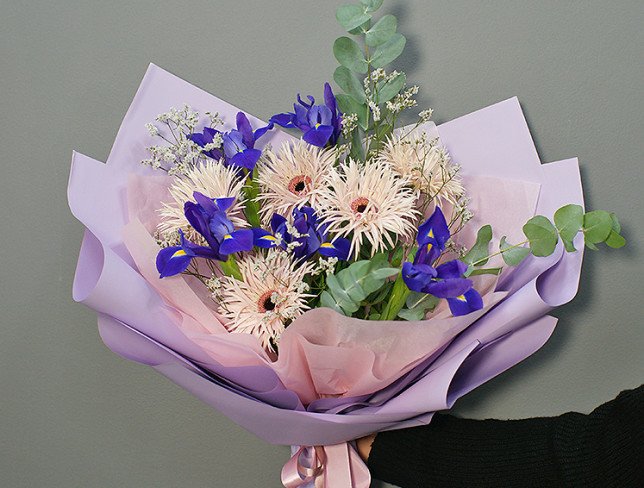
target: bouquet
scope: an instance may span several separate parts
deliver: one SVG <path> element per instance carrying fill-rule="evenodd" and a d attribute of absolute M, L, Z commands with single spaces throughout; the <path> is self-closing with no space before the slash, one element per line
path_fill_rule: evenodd
<path fill-rule="evenodd" d="M 420 111 L 417 122 L 400 128 L 399 118 L 416 106 L 417 86 L 408 87 L 405 73 L 384 69 L 402 53 L 406 42 L 393 15 L 376 16 L 383 0 L 360 0 L 359 4 L 339 7 L 336 17 L 350 35 L 336 40 L 332 50 L 340 65 L 332 76 L 339 90 L 325 82 L 322 99 L 298 96 L 291 111 L 276 114 L 265 123 L 151 64 L 121 126 L 106 165 L 75 152 L 68 185 L 71 211 L 86 227 L 74 282 L 73 297 L 97 311 L 101 338 L 116 353 L 152 367 L 269 443 L 292 445 L 292 456 L 282 471 L 283 486 L 367 487 L 371 480 L 351 441 L 370 433 L 429 423 L 434 412 L 450 408 L 457 398 L 532 354 L 546 342 L 557 321 L 546 313 L 573 298 L 578 286 L 583 246 L 595 249 L 600 242 L 617 249 L 625 244 L 617 217 L 608 211 L 585 211 L 576 159 L 541 165 L 516 97 L 436 127 L 430 109 Z"/>

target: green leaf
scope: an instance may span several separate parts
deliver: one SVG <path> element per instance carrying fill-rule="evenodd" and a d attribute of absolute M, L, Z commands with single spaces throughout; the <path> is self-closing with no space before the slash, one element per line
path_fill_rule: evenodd
<path fill-rule="evenodd" d="M 243 188 L 244 196 L 245 196 L 244 211 L 245 216 L 251 227 L 261 227 L 261 220 L 259 215 L 260 205 L 257 200 L 260 190 L 257 177 L 258 171 L 256 167 L 253 173 L 255 177 L 247 179 L 247 180 Z"/>
<path fill-rule="evenodd" d="M 489 258 L 489 244 L 492 238 L 492 227 L 489 225 L 485 225 L 480 228 L 477 234 L 476 242 L 462 260 L 470 266 L 476 266 L 485 265 Z"/>
<path fill-rule="evenodd" d="M 365 41 L 368 46 L 373 47 L 377 46 L 386 42 L 396 33 L 397 25 L 397 20 L 395 16 L 389 14 L 384 16 L 377 22 L 366 32 Z"/>
<path fill-rule="evenodd" d="M 583 224 L 584 209 L 580 205 L 570 204 L 562 207 L 557 210 L 554 215 L 554 222 L 565 247 L 567 252 L 573 252 L 576 250 L 573 243 L 574 238 L 577 235 Z"/>
<path fill-rule="evenodd" d="M 608 247 L 615 248 L 620 248 L 625 246 L 626 242 L 625 238 L 619 234 L 612 230 L 611 231 L 608 237 L 605 242 Z"/>
<path fill-rule="evenodd" d="M 366 97 L 363 84 L 351 70 L 344 66 L 339 66 L 334 73 L 334 80 L 344 92 L 354 97 L 359 104 L 364 104 L 366 100 Z"/>
<path fill-rule="evenodd" d="M 360 35 L 364 34 L 368 31 L 371 26 L 371 20 L 368 20 L 357 28 L 347 31 L 351 34 L 356 35 Z"/>
<path fill-rule="evenodd" d="M 341 25 L 348 31 L 350 31 L 360 26 L 371 19 L 371 15 L 364 10 L 366 9 L 358 5 L 344 5 L 337 8 L 336 13 L 336 18 Z"/>
<path fill-rule="evenodd" d="M 351 142 L 350 157 L 357 161 L 364 161 L 365 159 L 362 134 L 360 128 L 353 131 L 351 138 Z"/>
<path fill-rule="evenodd" d="M 530 253 L 530 249 L 526 247 L 515 247 L 507 242 L 505 235 L 501 239 L 499 247 L 503 258 L 505 263 L 510 266 L 516 266 L 522 262 Z"/>
<path fill-rule="evenodd" d="M 336 100 L 341 111 L 345 114 L 350 114 L 355 113 L 358 117 L 358 122 L 361 127 L 366 130 L 368 123 L 368 106 L 359 102 L 358 100 L 351 95 L 345 94 L 336 94 Z"/>
<path fill-rule="evenodd" d="M 426 312 L 419 308 L 415 309 L 409 309 L 403 308 L 398 312 L 397 316 L 405 320 L 410 321 L 419 321 L 424 319 Z"/>
<path fill-rule="evenodd" d="M 384 103 L 390 100 L 399 93 L 401 89 L 405 86 L 406 80 L 406 76 L 404 73 L 400 73 L 399 75 L 387 82 L 377 89 L 377 102 L 380 104 Z"/>
<path fill-rule="evenodd" d="M 326 291 L 323 291 L 320 296 L 320 306 L 332 309 L 341 314 L 346 315 L 342 309 L 333 298 L 331 294 Z"/>
<path fill-rule="evenodd" d="M 232 277 L 239 281 L 243 281 L 244 279 L 234 255 L 231 254 L 226 261 L 219 262 L 222 273 L 226 276 Z"/>
<path fill-rule="evenodd" d="M 372 13 L 378 10 L 382 5 L 384 0 L 360 0 L 360 2 L 365 8 L 368 12 Z"/>
<path fill-rule="evenodd" d="M 503 268 L 481 268 L 477 269 L 469 268 L 465 274 L 466 277 L 472 276 L 483 275 L 499 275 L 501 272 Z"/>
<path fill-rule="evenodd" d="M 337 304 L 348 316 L 354 313 L 359 309 L 359 305 L 351 297 L 343 287 L 338 278 L 334 275 L 329 275 L 327 278 L 327 286 L 328 290 Z"/>
<path fill-rule="evenodd" d="M 392 320 L 397 316 L 399 311 L 403 308 L 410 291 L 404 282 L 401 273 L 395 281 L 390 297 L 382 311 L 380 320 Z"/>
<path fill-rule="evenodd" d="M 428 310 L 435 308 L 439 302 L 438 298 L 430 294 L 419 292 L 411 291 L 407 297 L 405 303 L 408 309 L 412 309 L 421 308 Z"/>
<path fill-rule="evenodd" d="M 406 43 L 406 39 L 402 34 L 396 33 L 385 43 L 377 47 L 371 59 L 371 65 L 375 68 L 381 68 L 393 61 L 403 52 Z"/>
<path fill-rule="evenodd" d="M 615 248 L 620 248 L 622 247 L 627 243 L 624 237 L 620 235 L 621 230 L 621 226 L 617 217 L 615 213 L 611 213 L 612 225 L 612 229 L 608 237 L 605 242 L 608 247 Z"/>
<path fill-rule="evenodd" d="M 551 255 L 555 250 L 558 239 L 558 232 L 550 220 L 543 216 L 537 215 L 529 220 L 523 227 L 523 231 L 529 241 L 531 252 L 536 256 L 542 257 Z"/>
<path fill-rule="evenodd" d="M 585 241 L 587 243 L 596 244 L 606 241 L 613 227 L 613 220 L 609 212 L 601 210 L 597 210 L 586 213 L 583 220 L 583 229 Z"/>
<path fill-rule="evenodd" d="M 362 303 L 367 297 L 383 288 L 388 278 L 400 272 L 399 268 L 390 268 L 387 258 L 384 254 L 378 254 L 370 260 L 363 260 L 353 263 L 336 274 L 328 276 L 326 282 L 328 293 L 323 292 L 320 297 L 322 306 L 328 306 L 334 309 L 341 308 L 344 314 L 350 316 L 359 310 Z"/>
<path fill-rule="evenodd" d="M 620 232 L 621 234 L 621 225 L 616 214 L 614 213 L 610 213 L 611 218 L 612 222 L 612 230 L 619 234 Z"/>
<path fill-rule="evenodd" d="M 363 53 L 357 43 L 348 37 L 341 37 L 335 40 L 333 48 L 334 56 L 341 65 L 357 73 L 366 74 L 368 69 L 368 65 Z"/>

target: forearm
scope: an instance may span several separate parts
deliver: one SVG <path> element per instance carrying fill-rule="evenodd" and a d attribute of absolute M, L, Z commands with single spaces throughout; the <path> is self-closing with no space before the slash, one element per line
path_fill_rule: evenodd
<path fill-rule="evenodd" d="M 408 488 L 418 487 L 501 486 L 581 486 L 585 487 L 636 486 L 641 475 L 643 434 L 642 427 L 643 389 L 639 389 L 623 393 L 615 400 L 601 406 L 589 415 L 570 413 L 558 417 L 503 421 L 497 420 L 466 420 L 447 415 L 436 415 L 429 426 L 379 433 L 373 444 L 368 463 L 374 477 Z"/>

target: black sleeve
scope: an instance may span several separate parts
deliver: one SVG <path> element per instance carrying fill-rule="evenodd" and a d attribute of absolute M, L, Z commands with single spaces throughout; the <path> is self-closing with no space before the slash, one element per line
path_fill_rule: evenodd
<path fill-rule="evenodd" d="M 373 444 L 368 464 L 374 478 L 406 488 L 461 487 L 594 487 L 609 488 L 644 487 L 644 385 L 636 389 L 622 392 L 617 398 L 595 409 L 591 414 L 567 413 L 558 417 L 515 420 L 470 420 L 437 413 L 430 424 L 426 426 L 379 433 Z"/>

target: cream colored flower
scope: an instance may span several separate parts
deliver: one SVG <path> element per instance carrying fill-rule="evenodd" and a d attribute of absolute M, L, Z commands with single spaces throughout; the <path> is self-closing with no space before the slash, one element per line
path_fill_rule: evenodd
<path fill-rule="evenodd" d="M 305 276 L 313 271 L 312 263 L 294 264 L 289 254 L 280 250 L 271 250 L 265 254 L 246 255 L 238 264 L 244 281 L 228 277 L 223 280 L 217 296 L 220 304 L 220 311 L 229 321 L 226 328 L 231 332 L 248 333 L 259 338 L 264 348 L 272 352 L 287 324 L 308 309 L 306 302 L 312 295 L 306 293 L 308 287 L 304 282 Z"/>
<path fill-rule="evenodd" d="M 328 231 L 342 237 L 351 236 L 351 255 L 355 257 L 359 255 L 361 246 L 369 242 L 372 255 L 396 244 L 394 237 L 409 238 L 415 230 L 414 220 L 420 214 L 416 208 L 418 194 L 411 187 L 409 179 L 397 175 L 388 164 L 378 161 L 362 164 L 349 160 L 331 172 L 327 182 L 327 186 L 320 199 L 319 212 L 322 219 L 329 226 Z"/>
<path fill-rule="evenodd" d="M 193 194 L 196 191 L 212 198 L 235 197 L 234 205 L 227 212 L 229 218 L 236 227 L 244 227 L 248 225 L 243 215 L 244 204 L 243 189 L 244 182 L 237 177 L 235 168 L 227 168 L 217 161 L 210 161 L 189 170 L 187 174 L 176 178 L 174 183 L 169 190 L 172 201 L 163 204 L 160 210 L 161 220 L 158 226 L 160 236 L 175 235 L 179 229 L 183 230 L 187 238 L 195 243 L 203 240 L 190 225 L 184 215 L 184 204 L 188 201 L 194 201 Z"/>
<path fill-rule="evenodd" d="M 268 222 L 275 212 L 290 219 L 293 210 L 307 204 L 315 208 L 320 194 L 324 189 L 325 181 L 335 161 L 335 154 L 333 150 L 319 148 L 300 141 L 294 144 L 285 143 L 278 152 L 266 151 L 265 157 L 258 163 L 258 181 L 260 185 L 261 192 L 258 198 L 262 205 L 261 213 L 264 221 Z"/>
<path fill-rule="evenodd" d="M 409 178 L 413 186 L 429 198 L 434 199 L 440 204 L 445 201 L 455 204 L 465 193 L 459 174 L 459 166 L 454 163 L 447 152 L 436 139 L 428 141 L 425 132 L 415 132 L 402 139 L 399 134 L 390 136 L 379 154 L 378 160 L 390 165 L 397 174 Z"/>

